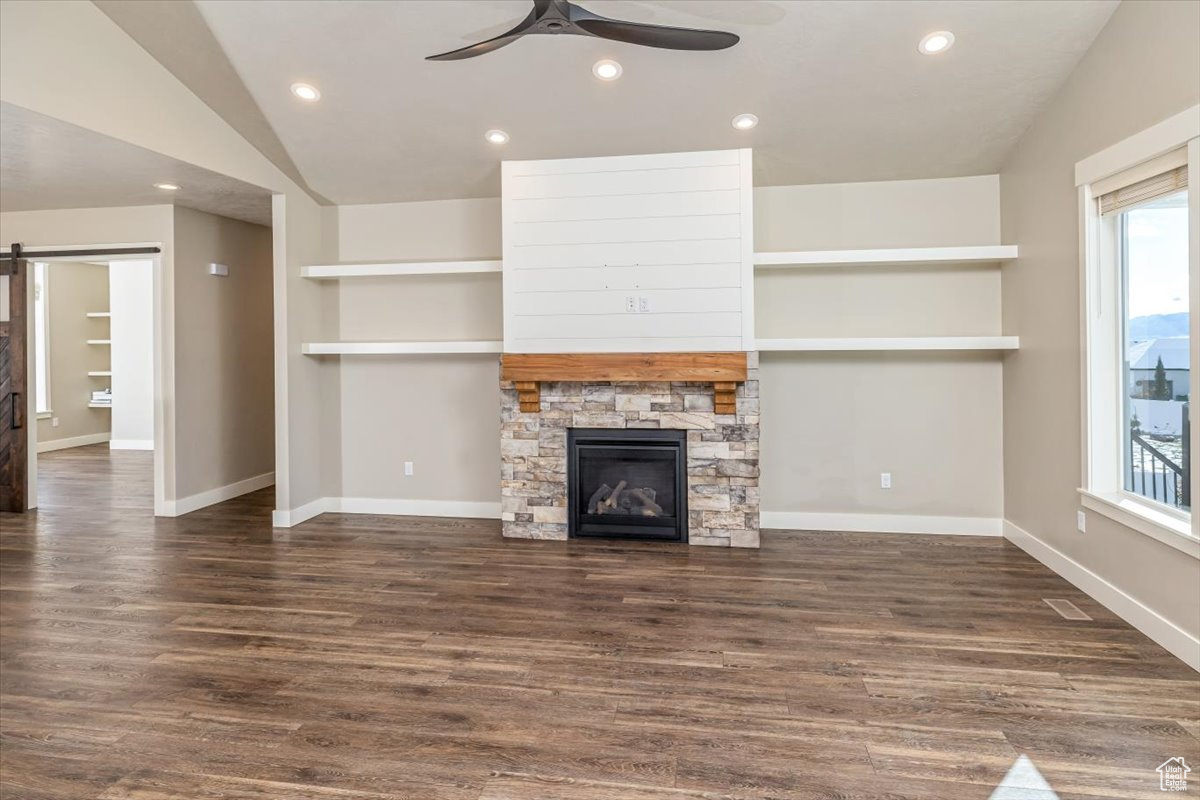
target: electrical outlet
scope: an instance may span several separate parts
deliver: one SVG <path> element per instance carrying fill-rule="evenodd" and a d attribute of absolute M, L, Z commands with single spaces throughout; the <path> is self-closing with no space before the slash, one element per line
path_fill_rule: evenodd
<path fill-rule="evenodd" d="M 51 426 L 55 428 L 59 427 L 60 421 L 58 417 L 52 417 L 51 422 Z"/>
<path fill-rule="evenodd" d="M 643 313 L 650 311 L 650 305 L 649 298 L 642 295 L 639 299 L 639 311 Z"/>
<path fill-rule="evenodd" d="M 626 296 L 626 312 L 637 312 L 637 298 L 634 296 Z"/>
<path fill-rule="evenodd" d="M 414 473 L 414 465 L 412 461 L 404 461 L 404 476 L 412 476 Z"/>
<path fill-rule="evenodd" d="M 1079 532 L 1086 532 L 1086 516 L 1084 511 L 1078 509 L 1077 514 L 1077 528 Z"/>
<path fill-rule="evenodd" d="M 892 489 L 892 475 L 888 472 L 880 473 L 880 485 L 881 489 Z"/>

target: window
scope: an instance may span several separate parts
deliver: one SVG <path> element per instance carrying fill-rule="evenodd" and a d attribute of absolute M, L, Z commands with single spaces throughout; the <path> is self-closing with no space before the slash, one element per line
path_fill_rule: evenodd
<path fill-rule="evenodd" d="M 35 407 L 38 416 L 51 414 L 50 396 L 48 329 L 49 304 L 48 291 L 48 265 L 43 262 L 35 262 L 33 266 L 34 284 L 34 301 L 33 316 L 34 354 L 36 378 L 35 393 Z"/>
<path fill-rule="evenodd" d="M 1157 183 L 1164 188 L 1160 195 L 1110 211 L 1119 241 L 1117 252 L 1121 286 L 1123 377 L 1121 427 L 1123 488 L 1143 498 L 1179 509 L 1190 509 L 1190 445 L 1189 438 L 1190 350 L 1188 232 L 1188 201 L 1186 189 L 1173 192 L 1179 182 L 1169 173 Z M 1100 198 L 1102 215 L 1108 195 Z"/>
<path fill-rule="evenodd" d="M 1200 293 L 1200 264 L 1195 238 L 1200 230 L 1195 175 L 1200 156 L 1200 126 L 1187 115 L 1152 128 L 1077 164 L 1082 226 L 1084 358 L 1084 472 L 1081 490 L 1082 505 L 1200 558 L 1200 545 L 1190 512 L 1194 485 L 1191 457 L 1200 430 L 1192 431 L 1190 401 L 1195 393 L 1198 322 L 1190 312 Z M 1144 157 L 1134 160 L 1144 144 Z"/>

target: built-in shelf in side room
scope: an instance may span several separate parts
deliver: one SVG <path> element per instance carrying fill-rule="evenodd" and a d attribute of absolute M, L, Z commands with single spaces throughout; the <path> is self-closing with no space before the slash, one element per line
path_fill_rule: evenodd
<path fill-rule="evenodd" d="M 802 267 L 859 266 L 890 266 L 944 264 L 990 264 L 1013 260 L 1018 257 L 1018 247 L 1014 245 L 987 245 L 979 246 L 879 249 L 767 252 L 755 252 L 754 257 L 755 267 L 763 269 Z"/>
<path fill-rule="evenodd" d="M 92 318 L 111 318 L 111 313 L 106 311 L 104 312 L 87 312 L 85 317 Z"/>
<path fill-rule="evenodd" d="M 361 277 L 407 276 L 457 274 L 500 273 L 502 268 L 502 262 L 498 259 L 483 260 L 438 261 L 424 262 L 402 262 L 318 265 L 301 267 L 301 276 L 309 279 L 326 280 Z"/>
<path fill-rule="evenodd" d="M 503 344 L 500 340 L 485 340 L 483 341 L 398 341 L 376 342 L 323 342 L 302 344 L 301 353 L 308 355 L 350 355 L 453 354 L 498 354 L 502 352 Z"/>
<path fill-rule="evenodd" d="M 107 346 L 111 345 L 111 339 L 89 339 L 85 342 L 90 345 L 94 345 Z"/>
<path fill-rule="evenodd" d="M 101 409 L 111 409 L 113 404 L 109 403 L 100 403 L 88 402 L 88 408 Z"/>
<path fill-rule="evenodd" d="M 111 377 L 113 372 L 105 370 L 106 371 L 90 371 L 87 373 L 89 377 Z"/>
<path fill-rule="evenodd" d="M 1019 349 L 1019 336 L 976 336 L 972 337 L 886 337 L 864 338 L 789 338 L 757 339 L 757 350 L 767 352 L 906 351 L 993 351 L 1015 350 Z"/>

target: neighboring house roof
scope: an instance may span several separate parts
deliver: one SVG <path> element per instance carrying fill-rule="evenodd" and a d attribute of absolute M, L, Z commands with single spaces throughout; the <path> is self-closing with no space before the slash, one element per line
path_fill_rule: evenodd
<path fill-rule="evenodd" d="M 1166 370 L 1188 370 L 1190 366 L 1189 337 L 1166 337 L 1131 343 L 1128 350 L 1129 369 L 1152 370 L 1156 368 L 1157 361 L 1160 357 Z"/>

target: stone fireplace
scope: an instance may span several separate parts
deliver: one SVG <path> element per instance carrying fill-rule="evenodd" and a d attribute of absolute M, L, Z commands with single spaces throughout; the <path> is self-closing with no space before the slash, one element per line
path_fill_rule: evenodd
<path fill-rule="evenodd" d="M 680 519 L 680 540 L 693 545 L 757 547 L 759 543 L 759 410 L 757 353 L 640 355 L 634 369 L 589 361 L 589 356 L 541 357 L 536 369 L 524 369 L 507 354 L 502 368 L 501 451 L 502 532 L 507 538 L 570 539 L 581 516 L 604 526 L 603 515 L 586 513 L 598 485 L 585 498 L 579 484 L 571 491 L 568 437 L 599 439 L 594 430 L 671 432 L 685 443 L 682 467 L 686 477 L 685 518 Z M 650 502 L 667 510 L 656 498 L 663 473 L 635 471 L 608 510 L 629 516 L 653 509 L 642 496 L 621 497 L 626 489 L 655 490 Z M 615 473 L 590 480 L 609 484 L 609 495 L 622 478 Z M 729 356 L 737 356 L 738 373 L 723 372 Z M 592 528 L 583 535 L 601 535 Z M 680 376 L 687 380 L 655 379 Z M 617 537 L 632 535 L 615 530 Z M 629 379 L 639 373 L 647 379 Z M 565 360 L 556 368 L 554 358 Z M 677 368 L 684 363 L 701 366 Z"/>

